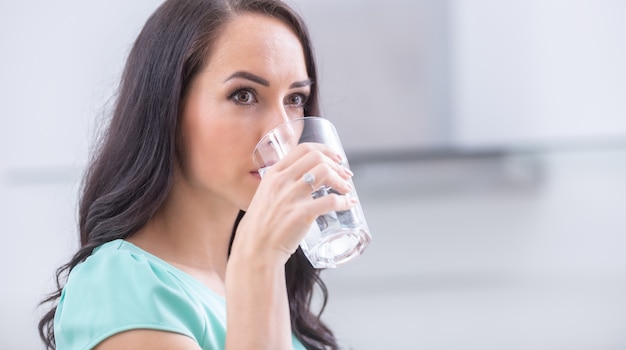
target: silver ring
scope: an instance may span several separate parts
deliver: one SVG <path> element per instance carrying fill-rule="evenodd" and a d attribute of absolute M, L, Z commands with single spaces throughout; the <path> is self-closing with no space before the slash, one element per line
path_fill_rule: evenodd
<path fill-rule="evenodd" d="M 313 191 L 317 190 L 315 189 L 313 184 L 314 184 L 316 179 L 314 174 L 308 172 L 304 174 L 302 178 L 305 183 L 309 184 L 310 188 L 311 186 L 312 191 Z"/>

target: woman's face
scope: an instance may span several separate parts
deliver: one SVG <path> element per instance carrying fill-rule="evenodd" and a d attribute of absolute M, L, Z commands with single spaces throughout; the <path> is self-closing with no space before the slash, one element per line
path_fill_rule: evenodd
<path fill-rule="evenodd" d="M 289 27 L 276 19 L 256 14 L 247 14 L 236 17 L 224 27 L 208 58 L 208 64 L 195 78 L 183 103 L 181 119 L 181 180 L 196 193 L 228 205 L 233 205 L 245 211 L 261 180 L 252 161 L 252 150 L 263 134 L 284 121 L 303 116 L 303 107 L 310 93 L 311 82 L 307 73 L 302 46 L 298 38 Z"/>

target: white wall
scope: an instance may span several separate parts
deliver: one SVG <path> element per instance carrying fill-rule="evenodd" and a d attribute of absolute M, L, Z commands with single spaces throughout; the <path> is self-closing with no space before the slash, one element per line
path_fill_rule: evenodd
<path fill-rule="evenodd" d="M 595 141 L 608 138 L 626 138 L 626 45 L 624 39 L 626 35 L 626 2 L 611 0 L 536 0 L 514 1 L 486 0 L 454 0 L 451 7 L 452 39 L 451 74 L 453 78 L 454 124 L 452 141 L 462 146 L 550 144 L 577 141 Z"/>

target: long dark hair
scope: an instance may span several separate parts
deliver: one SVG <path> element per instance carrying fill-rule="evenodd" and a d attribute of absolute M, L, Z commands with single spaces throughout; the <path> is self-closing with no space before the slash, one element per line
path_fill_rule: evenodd
<path fill-rule="evenodd" d="M 136 40 L 130 53 L 123 73 L 115 107 L 107 131 L 102 135 L 83 180 L 79 209 L 80 248 L 69 262 L 56 271 L 56 291 L 43 300 L 41 304 L 53 303 L 53 307 L 42 318 L 38 325 L 40 336 L 48 349 L 55 349 L 54 318 L 57 302 L 69 272 L 91 254 L 94 248 L 112 240 L 127 238 L 148 222 L 165 200 L 172 186 L 181 103 L 192 80 L 204 66 L 215 41 L 224 25 L 238 13 L 259 13 L 279 19 L 292 28 L 301 41 L 309 77 L 317 83 L 311 86 L 311 95 L 305 107 L 305 115 L 319 115 L 316 66 L 308 31 L 300 17 L 280 0 L 167 0 L 150 17 Z M 319 270 L 313 269 L 299 249 L 287 262 L 286 274 L 292 329 L 297 338 L 309 349 L 338 349 L 334 335 L 319 318 L 327 301 L 327 290 L 319 275 Z M 321 291 L 323 303 L 318 313 L 310 309 L 315 286 Z M 239 222 L 245 213 L 240 212 L 234 223 L 233 236 Z"/>

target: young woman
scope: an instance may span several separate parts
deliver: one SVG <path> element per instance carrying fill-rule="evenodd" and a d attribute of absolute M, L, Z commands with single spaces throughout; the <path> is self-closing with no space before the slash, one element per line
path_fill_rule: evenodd
<path fill-rule="evenodd" d="M 168 0 L 149 18 L 129 54 L 112 120 L 85 175 L 79 211 L 81 248 L 57 273 L 58 291 L 45 301 L 58 304 L 43 317 L 38 328 L 48 349 L 316 349 L 338 348 L 333 334 L 310 307 L 314 285 L 319 285 L 326 301 L 326 288 L 297 246 L 315 217 L 328 211 L 349 209 L 355 203 L 340 194 L 313 199 L 310 194 L 311 185 L 302 179 L 305 173 L 312 173 L 319 184 L 325 183 L 344 192 L 350 191 L 350 172 L 338 165 L 341 157 L 320 145 L 302 144 L 266 172 L 262 182 L 252 162 L 252 150 L 263 134 L 284 121 L 319 112 L 315 62 L 307 30 L 299 17 L 279 0 Z"/>

